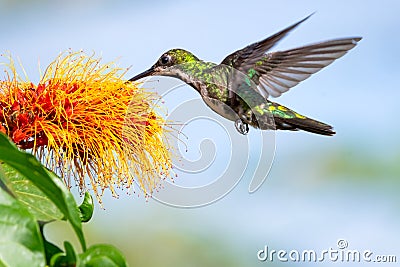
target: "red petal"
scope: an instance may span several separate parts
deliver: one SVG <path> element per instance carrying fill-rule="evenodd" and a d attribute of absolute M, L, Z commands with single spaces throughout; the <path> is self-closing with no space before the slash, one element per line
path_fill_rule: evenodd
<path fill-rule="evenodd" d="M 13 111 L 19 111 L 20 110 L 20 106 L 18 102 L 16 101 L 12 104 L 11 109 Z"/>
<path fill-rule="evenodd" d="M 2 125 L 0 123 L 0 132 L 4 133 L 4 134 L 8 133 L 6 131 L 6 128 Z"/>
<path fill-rule="evenodd" d="M 26 136 L 21 129 L 16 129 L 13 134 L 12 136 L 12 140 L 16 143 L 18 143 L 26 138 Z"/>

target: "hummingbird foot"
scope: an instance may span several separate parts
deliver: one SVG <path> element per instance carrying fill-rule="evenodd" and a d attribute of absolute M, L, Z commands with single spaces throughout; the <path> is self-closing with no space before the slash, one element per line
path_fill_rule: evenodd
<path fill-rule="evenodd" d="M 249 127 L 247 123 L 243 122 L 241 119 L 237 119 L 235 122 L 235 127 L 239 133 L 241 133 L 243 135 L 247 135 L 249 131 Z"/>

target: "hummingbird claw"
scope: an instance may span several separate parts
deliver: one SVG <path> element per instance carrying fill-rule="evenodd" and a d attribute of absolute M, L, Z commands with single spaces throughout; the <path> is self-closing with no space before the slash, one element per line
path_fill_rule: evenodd
<path fill-rule="evenodd" d="M 241 119 L 237 119 L 235 122 L 235 126 L 238 132 L 242 134 L 243 135 L 247 135 L 249 131 L 249 127 L 247 123 L 244 123 Z"/>

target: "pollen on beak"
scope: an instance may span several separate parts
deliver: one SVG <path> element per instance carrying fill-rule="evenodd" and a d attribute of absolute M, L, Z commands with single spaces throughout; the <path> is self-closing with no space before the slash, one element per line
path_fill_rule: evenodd
<path fill-rule="evenodd" d="M 151 68 L 135 76 L 128 80 L 131 81 L 136 81 L 140 79 L 145 77 L 150 76 L 154 73 L 154 69 L 152 66 Z"/>

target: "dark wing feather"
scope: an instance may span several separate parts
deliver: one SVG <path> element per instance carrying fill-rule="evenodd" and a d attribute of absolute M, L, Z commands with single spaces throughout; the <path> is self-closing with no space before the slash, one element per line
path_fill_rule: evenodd
<path fill-rule="evenodd" d="M 225 65 L 231 66 L 236 69 L 246 74 L 249 69 L 254 67 L 254 65 L 258 60 L 264 56 L 267 51 L 268 51 L 290 32 L 300 24 L 309 18 L 312 14 L 298 22 L 271 36 L 263 40 L 250 45 L 227 56 L 220 64 Z"/>
<path fill-rule="evenodd" d="M 272 52 L 265 55 L 253 67 L 257 74 L 252 79 L 258 86 L 258 91 L 266 98 L 269 96 L 278 97 L 283 93 L 287 91 L 291 88 L 331 63 L 336 59 L 344 55 L 349 50 L 353 48 L 361 38 L 357 37 L 353 38 L 348 38 L 332 40 L 288 50 L 284 51 Z"/>

